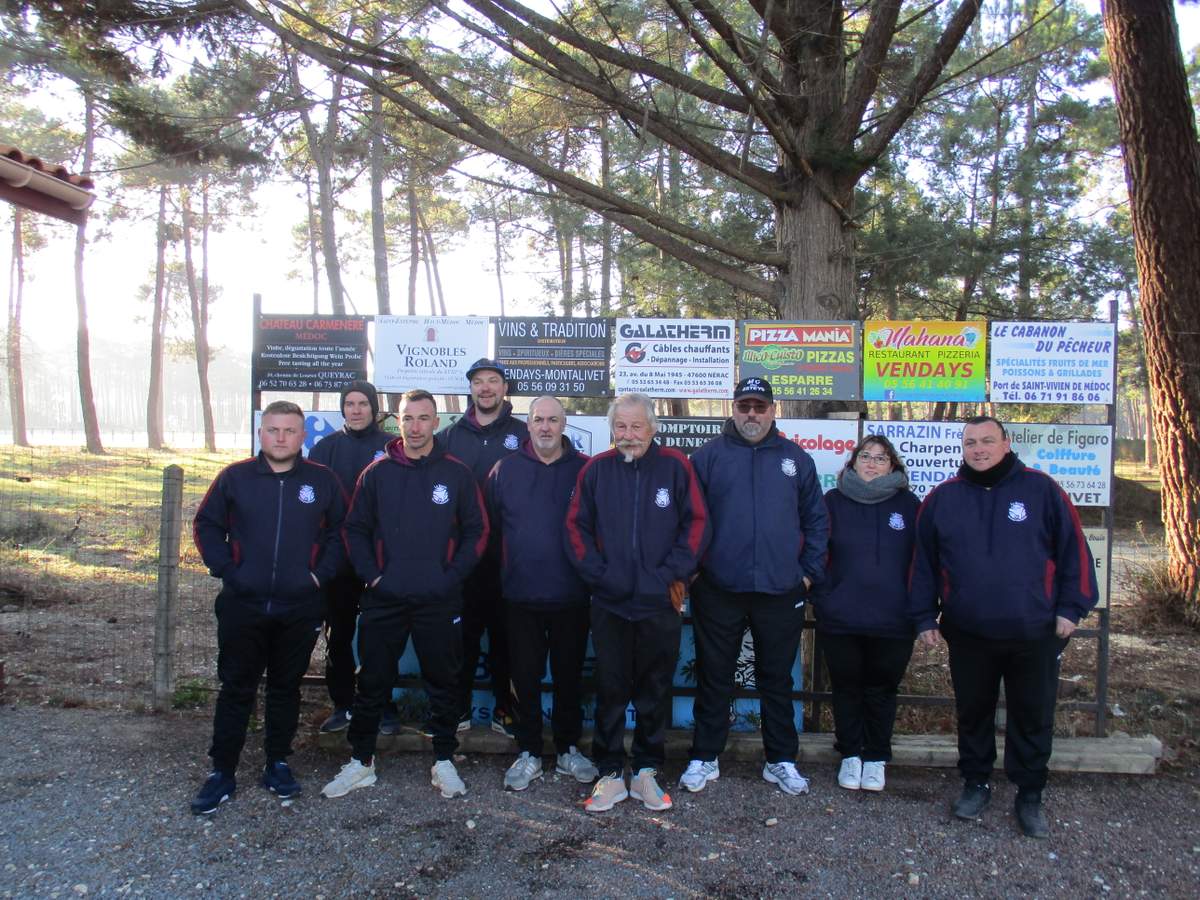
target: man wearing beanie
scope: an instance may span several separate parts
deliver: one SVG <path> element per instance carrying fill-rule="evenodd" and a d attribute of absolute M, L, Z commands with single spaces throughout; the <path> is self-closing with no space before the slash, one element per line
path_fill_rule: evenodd
<path fill-rule="evenodd" d="M 463 654 L 460 678 L 460 730 L 466 730 L 471 725 L 471 699 L 483 633 L 487 631 L 489 644 L 488 661 L 495 701 L 492 718 L 492 729 L 511 738 L 515 736 L 513 715 L 515 711 L 508 658 L 506 610 L 501 595 L 501 578 L 497 547 L 493 543 L 486 556 L 471 573 L 463 587 Z M 439 433 L 437 438 L 446 451 L 471 469 L 482 492 L 486 492 L 488 475 L 499 460 L 518 450 L 528 437 L 527 424 L 512 416 L 512 404 L 506 400 L 508 384 L 504 367 L 492 359 L 482 358 L 472 364 L 467 373 L 470 396 L 467 412 L 453 425 Z"/>
<path fill-rule="evenodd" d="M 349 496 L 353 493 L 358 477 L 366 466 L 384 455 L 384 447 L 393 436 L 378 428 L 379 399 L 376 389 L 370 382 L 355 380 L 341 390 L 341 411 L 345 421 L 341 430 L 320 440 L 309 453 L 309 459 L 332 468 Z M 355 664 L 352 645 L 363 585 L 347 562 L 328 588 L 327 597 L 325 678 L 334 710 L 321 726 L 321 732 L 337 732 L 348 728 L 355 691 Z M 381 722 L 381 733 L 394 734 L 397 727 L 395 710 L 389 708 Z"/>
<path fill-rule="evenodd" d="M 745 629 L 750 628 L 754 643 L 755 685 L 759 693 L 765 761 L 762 777 L 789 795 L 807 793 L 808 781 L 797 770 L 798 738 L 794 719 L 792 670 L 802 634 L 806 593 L 822 577 L 830 524 L 813 460 L 802 448 L 778 433 L 772 387 L 764 378 L 747 377 L 735 388 L 732 417 L 726 422 L 722 433 L 696 452 L 691 459 L 713 521 L 714 536 L 691 589 L 697 677 L 693 740 L 689 764 L 679 783 L 693 793 L 719 777 L 718 757 L 727 743 L 735 669 Z"/>

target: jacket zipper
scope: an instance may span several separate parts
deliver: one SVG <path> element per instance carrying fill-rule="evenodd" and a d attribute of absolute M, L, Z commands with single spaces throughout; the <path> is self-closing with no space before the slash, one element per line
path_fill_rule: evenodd
<path fill-rule="evenodd" d="M 634 495 L 634 517 L 632 537 L 632 549 L 635 562 L 638 558 L 637 554 L 640 522 L 640 473 L 639 460 L 634 460 L 632 464 L 635 472 Z M 636 576 L 635 578 L 635 591 L 636 589 Z"/>
<path fill-rule="evenodd" d="M 279 477 L 278 481 L 279 487 L 277 505 L 277 518 L 275 539 L 272 563 L 272 571 L 270 589 L 267 602 L 266 610 L 269 615 L 271 608 L 271 599 L 275 594 L 278 554 L 282 524 L 284 479 Z"/>

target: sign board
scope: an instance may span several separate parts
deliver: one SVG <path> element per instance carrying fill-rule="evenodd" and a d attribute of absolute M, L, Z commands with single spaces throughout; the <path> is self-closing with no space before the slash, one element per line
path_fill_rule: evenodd
<path fill-rule="evenodd" d="M 860 322 L 787 322 L 749 319 L 740 323 L 739 377 L 759 376 L 770 382 L 776 400 L 803 399 L 827 399 L 854 400 L 860 397 L 861 376 L 859 334 Z"/>
<path fill-rule="evenodd" d="M 604 396 L 609 394 L 611 319 L 546 318 L 502 318 L 497 321 L 495 358 L 507 370 L 510 395 L 537 396 L 547 394 L 559 397 Z"/>
<path fill-rule="evenodd" d="M 729 399 L 734 387 L 735 345 L 735 320 L 688 319 L 617 319 L 615 350 L 615 377 L 617 393 L 640 392 L 652 397 L 712 399 Z"/>
<path fill-rule="evenodd" d="M 256 323 L 252 356 L 252 382 L 254 391 L 339 391 L 352 381 L 365 379 L 367 370 L 367 318 L 360 316 L 326 316 L 260 315 Z"/>
<path fill-rule="evenodd" d="M 868 321 L 865 325 L 863 349 L 863 399 L 870 401 L 977 401 L 985 399 L 986 326 L 983 321 Z"/>
<path fill-rule="evenodd" d="M 373 382 L 380 392 L 402 392 L 412 389 L 423 389 L 435 394 L 469 394 L 466 371 L 474 361 L 488 355 L 489 319 L 482 317 L 435 317 L 375 316 L 375 369 Z"/>
<path fill-rule="evenodd" d="M 991 327 L 990 397 L 992 402 L 1080 404 L 1112 404 L 1117 343 L 1113 323 L 992 322 Z"/>
<path fill-rule="evenodd" d="M 1012 442 L 1012 448 L 1026 466 L 1044 472 L 1057 480 L 1077 506 L 1109 506 L 1112 441 L 1110 425 L 1011 424 L 1006 426 Z M 889 438 L 908 468 L 910 487 L 918 497 L 923 498 L 938 484 L 956 475 L 962 460 L 962 439 L 963 423 L 869 421 L 864 424 L 864 434 L 881 434 Z"/>
<path fill-rule="evenodd" d="M 1099 528 L 1085 527 L 1083 531 L 1095 563 L 1095 571 L 1098 587 L 1098 595 L 1097 610 L 1108 608 L 1109 604 L 1108 552 L 1109 544 L 1109 537 L 1107 529 Z"/>

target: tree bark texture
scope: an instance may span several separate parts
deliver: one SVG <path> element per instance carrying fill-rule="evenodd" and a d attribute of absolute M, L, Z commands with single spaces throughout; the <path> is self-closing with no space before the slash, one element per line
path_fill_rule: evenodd
<path fill-rule="evenodd" d="M 149 383 L 147 395 L 147 444 L 150 449 L 162 450 L 164 441 L 163 398 L 163 362 L 166 314 L 165 301 L 166 297 L 165 282 L 167 235 L 166 206 L 168 187 L 162 184 L 159 188 L 159 205 L 157 218 L 156 241 L 155 278 L 152 300 L 153 304 Z"/>
<path fill-rule="evenodd" d="M 1170 577 L 1181 593 L 1186 616 L 1200 622 L 1200 226 L 1200 150 L 1173 6 L 1170 0 L 1105 0 L 1102 9 L 1112 70 L 1139 279 L 1139 289 L 1162 484 L 1163 513 Z"/>
<path fill-rule="evenodd" d="M 87 452 L 95 454 L 104 454 L 101 438 L 91 376 L 90 346 L 84 273 L 84 263 L 87 243 L 86 219 L 77 227 L 74 254 L 75 293 L 77 312 L 77 366 L 81 408 Z M 95 127 L 95 105 L 92 95 L 85 93 L 84 140 L 81 170 L 85 174 L 90 172 L 94 155 Z"/>
<path fill-rule="evenodd" d="M 21 352 L 21 320 L 23 301 L 24 275 L 24 259 L 23 208 L 13 205 L 13 240 L 11 261 L 6 340 L 8 389 L 13 445 L 29 447 L 24 400 L 24 388 Z"/>
<path fill-rule="evenodd" d="M 213 421 L 208 375 L 209 353 L 207 334 L 207 293 L 197 282 L 192 245 L 194 226 L 190 195 L 186 187 L 181 192 L 182 239 L 184 250 L 185 278 L 187 285 L 193 329 L 194 352 L 201 398 L 206 450 L 215 451 L 215 427 Z"/>

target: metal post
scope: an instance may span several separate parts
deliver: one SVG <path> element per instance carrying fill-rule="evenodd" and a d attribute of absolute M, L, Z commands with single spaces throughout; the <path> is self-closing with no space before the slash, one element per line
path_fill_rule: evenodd
<path fill-rule="evenodd" d="M 174 689 L 174 655 L 178 602 L 180 543 L 182 521 L 183 469 L 175 464 L 163 469 L 163 483 L 160 519 L 160 540 L 155 627 L 153 697 L 154 707 L 161 711 L 170 707 Z"/>

